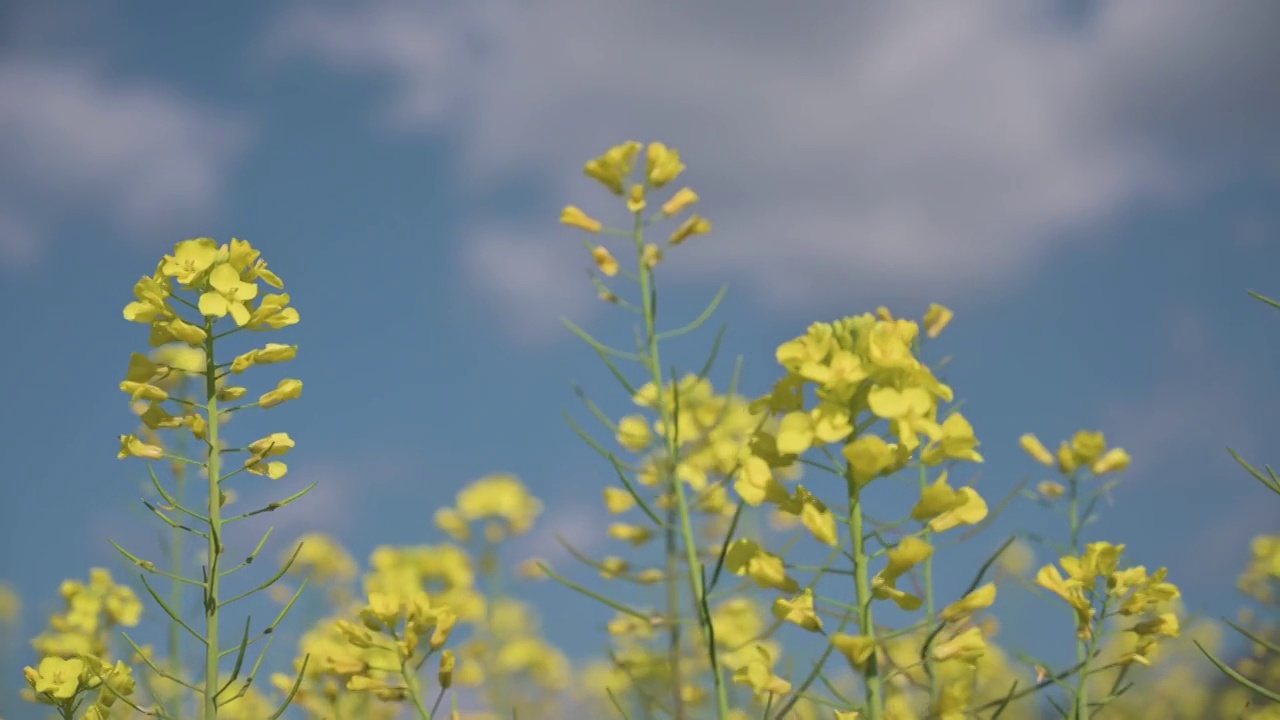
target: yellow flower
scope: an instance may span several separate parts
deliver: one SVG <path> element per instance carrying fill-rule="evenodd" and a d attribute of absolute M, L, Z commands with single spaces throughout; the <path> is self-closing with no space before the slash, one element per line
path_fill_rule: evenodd
<path fill-rule="evenodd" d="M 1053 467 L 1056 462 L 1054 456 L 1049 451 L 1034 434 L 1028 433 L 1020 437 L 1019 442 L 1024 451 L 1035 460 L 1047 466 Z"/>
<path fill-rule="evenodd" d="M 807 588 L 801 594 L 793 599 L 778 598 L 774 601 L 772 612 L 775 618 L 792 623 L 810 632 L 819 632 L 822 628 L 822 620 L 815 612 L 813 594 L 811 589 Z"/>
<path fill-rule="evenodd" d="M 932 654 L 935 659 L 939 661 L 955 660 L 968 664 L 973 664 L 986 653 L 985 640 L 979 628 L 974 627 L 949 640 L 934 646 Z"/>
<path fill-rule="evenodd" d="M 265 408 L 275 407 L 289 400 L 297 399 L 301 396 L 303 385 L 302 381 L 295 379 L 287 378 L 281 380 L 275 389 L 260 396 L 258 403 L 260 407 Z"/>
<path fill-rule="evenodd" d="M 879 599 L 891 599 L 905 610 L 912 610 L 919 607 L 921 600 L 896 588 L 897 579 L 933 554 L 934 548 L 926 542 L 914 536 L 907 536 L 896 546 L 887 551 L 888 564 L 873 580 L 873 594 Z"/>
<path fill-rule="evenodd" d="M 607 530 L 607 533 L 610 537 L 627 542 L 634 546 L 639 546 L 647 542 L 652 537 L 652 533 L 648 528 L 624 523 L 612 523 Z"/>
<path fill-rule="evenodd" d="M 1065 487 L 1059 483 L 1049 480 L 1045 480 L 1037 483 L 1037 492 L 1043 497 L 1048 500 L 1055 500 L 1064 496 L 1065 492 Z"/>
<path fill-rule="evenodd" d="M 135 285 L 133 289 L 136 300 L 127 304 L 123 311 L 124 318 L 130 322 L 150 323 L 159 318 L 172 316 L 172 311 L 166 302 L 170 294 L 166 278 L 162 278 L 143 277 Z"/>
<path fill-rule="evenodd" d="M 656 188 L 660 188 L 677 178 L 683 171 L 685 167 L 681 161 L 678 150 L 670 148 L 659 142 L 653 142 L 648 146 L 646 161 L 646 176 L 649 184 Z"/>
<path fill-rule="evenodd" d="M 299 314 L 296 309 L 288 306 L 290 296 L 286 293 L 281 294 L 267 294 L 260 299 L 259 307 L 252 312 L 247 325 L 252 330 L 263 330 L 268 328 L 279 329 L 299 322 Z"/>
<path fill-rule="evenodd" d="M 984 458 L 975 450 L 979 443 L 976 438 L 972 425 L 958 412 L 954 412 L 940 425 L 941 437 L 926 448 L 922 454 L 921 461 L 928 465 L 934 465 L 949 460 L 961 460 L 973 462 L 982 462 Z"/>
<path fill-rule="evenodd" d="M 455 656 L 452 650 L 444 650 L 441 655 L 438 676 L 438 680 L 439 684 L 442 689 L 447 689 L 451 687 L 453 679 L 453 675 L 456 665 L 456 661 Z"/>
<path fill-rule="evenodd" d="M 218 258 L 219 250 L 217 243 L 212 238 L 197 238 L 182 241 L 177 244 L 173 256 L 165 255 L 160 271 L 166 276 L 175 278 L 181 285 L 192 286 L 205 271 L 212 267 Z"/>
<path fill-rule="evenodd" d="M 676 192 L 667 202 L 663 204 L 661 210 L 663 215 L 668 217 L 673 216 L 693 205 L 699 200 L 699 196 L 690 188 L 685 187 Z"/>
<path fill-rule="evenodd" d="M 169 398 L 168 393 L 162 389 L 152 385 L 136 382 L 131 382 L 126 380 L 119 383 L 119 389 L 124 392 L 129 393 L 133 401 L 142 400 L 148 400 L 154 402 L 163 402 Z"/>
<path fill-rule="evenodd" d="M 669 244 L 674 246 L 679 245 L 689 238 L 695 236 L 709 233 L 712 228 L 711 222 L 707 219 L 698 215 L 692 215 L 673 232 L 669 239 Z"/>
<path fill-rule="evenodd" d="M 560 222 L 563 224 L 579 228 L 594 233 L 600 232 L 603 226 L 601 222 L 589 216 L 578 207 L 570 205 L 565 207 L 562 211 Z"/>
<path fill-rule="evenodd" d="M 58 657 L 46 657 L 41 660 L 37 670 L 29 667 L 24 668 L 24 676 L 35 692 L 57 700 L 69 700 L 77 694 L 81 687 L 81 676 L 86 672 L 85 663 L 77 658 L 66 659 Z"/>
<path fill-rule="evenodd" d="M 528 531 L 542 510 L 542 503 L 528 491 L 516 476 L 508 474 L 495 474 L 476 480 L 457 494 L 457 507 L 460 514 L 469 522 L 488 518 L 504 519 L 513 534 L 522 534 Z"/>
<path fill-rule="evenodd" d="M 954 317 L 954 313 L 946 307 L 936 303 L 930 305 L 923 319 L 924 324 L 927 337 L 932 339 L 937 338 Z"/>
<path fill-rule="evenodd" d="M 735 683 L 746 685 L 752 688 L 755 693 L 762 695 L 772 694 L 778 696 L 789 693 L 792 687 L 790 682 L 774 674 L 772 670 L 773 658 L 766 646 L 760 643 L 754 643 L 752 647 L 755 651 L 755 656 L 748 661 L 734 672 L 732 679 Z"/>
<path fill-rule="evenodd" d="M 1107 451 L 1091 465 L 1091 472 L 1096 475 L 1101 475 L 1114 472 L 1120 472 L 1128 468 L 1131 458 L 1125 450 L 1118 448 L 1114 448 Z"/>
<path fill-rule="evenodd" d="M 621 488 L 609 487 L 603 491 L 605 504 L 609 512 L 613 514 L 620 514 L 632 508 L 636 504 L 634 496 L 628 491 Z"/>
<path fill-rule="evenodd" d="M 642 251 L 641 260 L 641 264 L 647 269 L 651 270 L 657 266 L 661 261 L 663 256 L 662 251 L 656 244 L 651 243 L 647 243 Z"/>
<path fill-rule="evenodd" d="M 162 447 L 145 443 L 133 435 L 122 435 L 118 437 L 120 441 L 119 459 L 130 457 L 139 457 L 149 459 L 160 459 L 165 455 Z"/>
<path fill-rule="evenodd" d="M 616 438 L 620 445 L 633 452 L 640 452 L 646 449 L 652 443 L 653 436 L 647 420 L 642 415 L 632 415 L 622 418 L 619 422 Z"/>
<path fill-rule="evenodd" d="M 242 281 L 238 272 L 229 264 L 222 264 L 214 268 L 209 277 L 210 290 L 201 295 L 198 302 L 199 310 L 205 316 L 220 318 L 230 314 L 238 326 L 245 326 L 252 316 L 245 302 L 257 297 L 258 288 L 256 283 Z"/>
<path fill-rule="evenodd" d="M 11 625 L 15 624 L 21 615 L 22 607 L 22 603 L 20 597 L 14 588 L 9 584 L 4 582 L 0 582 L 0 625 Z"/>
<path fill-rule="evenodd" d="M 639 213 L 643 211 L 647 205 L 645 197 L 645 187 L 642 185 L 632 185 L 629 190 L 627 203 L 626 203 L 628 211 L 633 213 Z"/>
<path fill-rule="evenodd" d="M 592 257 L 600 271 L 605 275 L 611 277 L 615 276 L 619 269 L 619 264 L 609 251 L 605 246 L 595 246 L 592 250 Z"/>
<path fill-rule="evenodd" d="M 941 533 L 962 525 L 974 525 L 985 519 L 988 513 L 988 507 L 983 498 L 972 487 L 962 487 L 957 490 L 957 498 L 955 506 L 931 520 L 928 525 L 932 531 Z"/>
<path fill-rule="evenodd" d="M 273 272 L 269 270 L 266 262 L 262 259 L 258 259 L 251 268 L 249 268 L 245 276 L 246 281 L 251 281 L 260 279 L 272 288 L 279 289 L 283 289 L 284 284 L 281 278 Z"/>
<path fill-rule="evenodd" d="M 278 432 L 250 443 L 248 449 L 252 454 L 262 457 L 267 457 L 284 455 L 296 445 L 287 433 Z"/>
<path fill-rule="evenodd" d="M 438 508 L 434 517 L 436 526 L 459 542 L 464 542 L 470 538 L 470 528 L 465 518 L 455 508 Z"/>
<path fill-rule="evenodd" d="M 864 485 L 893 465 L 896 458 L 894 449 L 880 437 L 875 435 L 863 435 L 843 447 L 842 453 L 848 463 L 856 482 L 860 485 Z"/>
<path fill-rule="evenodd" d="M 203 343 L 207 337 L 206 332 L 201 328 L 191 324 L 178 317 L 174 317 L 166 319 L 158 319 L 152 324 L 150 342 L 151 346 L 160 346 L 177 340 L 191 346 L 197 346 Z"/>
<path fill-rule="evenodd" d="M 860 671 L 864 669 L 876 647 L 876 641 L 871 637 L 864 635 L 853 636 L 843 633 L 835 633 L 831 638 L 831 643 L 848 661 L 852 666 Z"/>
<path fill-rule="evenodd" d="M 1076 466 L 1085 465 L 1090 465 L 1106 451 L 1106 442 L 1102 432 L 1081 430 L 1075 433 L 1071 440 L 1071 451 L 1074 457 Z"/>
<path fill-rule="evenodd" d="M 997 586 L 993 583 L 988 583 L 971 592 L 959 600 L 943 609 L 941 615 L 945 622 L 952 622 L 964 618 L 979 610 L 988 608 L 994 603 L 997 593 Z"/>
<path fill-rule="evenodd" d="M 584 167 L 584 174 L 598 181 L 616 195 L 622 195 L 624 191 L 624 182 L 633 169 L 635 160 L 642 146 L 638 141 L 627 141 L 611 148 L 602 155 L 586 163 Z"/>
<path fill-rule="evenodd" d="M 782 559 L 764 550 L 752 540 L 745 538 L 740 538 L 732 543 L 725 555 L 725 566 L 739 576 L 748 575 L 762 588 L 774 588 L 789 593 L 796 593 L 799 589 L 798 583 L 786 573 Z"/>
<path fill-rule="evenodd" d="M 232 372 L 238 374 L 257 364 L 270 364 L 288 361 L 296 358 L 297 346 L 274 343 L 268 343 L 262 348 L 255 349 L 234 358 L 230 368 Z"/>

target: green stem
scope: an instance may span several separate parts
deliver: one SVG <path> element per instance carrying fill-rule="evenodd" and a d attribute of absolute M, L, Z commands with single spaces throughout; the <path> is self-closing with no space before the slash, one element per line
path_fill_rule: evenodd
<path fill-rule="evenodd" d="M 402 662 L 402 672 L 405 678 L 408 691 L 414 706 L 422 720 L 431 720 L 431 713 L 425 706 L 422 700 L 415 675 L 407 670 Z"/>
<path fill-rule="evenodd" d="M 175 623 L 170 623 L 168 630 L 169 671 L 175 676 L 180 676 L 182 667 L 181 654 L 181 628 Z M 182 531 L 174 531 L 170 544 L 170 572 L 180 577 L 183 573 L 184 535 Z M 185 503 L 185 466 L 175 464 L 173 470 L 175 481 L 173 497 L 178 503 Z M 181 612 L 183 590 L 181 582 L 171 582 L 170 605 L 177 612 Z M 179 443 L 179 454 L 186 454 L 183 450 L 183 443 Z"/>
<path fill-rule="evenodd" d="M 729 715 L 728 697 L 715 656 L 707 626 L 711 621 L 709 617 L 703 617 L 703 589 L 695 535 L 683 483 L 676 474 L 679 451 L 676 422 L 673 409 L 666 401 L 662 391 L 665 386 L 659 350 L 659 334 L 656 329 L 656 291 L 652 269 L 644 263 L 643 219 L 637 213 L 633 233 L 636 255 L 639 262 L 639 279 L 645 325 L 646 357 L 657 393 L 657 410 L 663 421 L 666 455 L 670 462 L 661 468 L 674 492 L 686 556 L 686 561 L 692 600 L 700 621 L 699 625 L 703 642 L 712 661 L 712 671 L 717 700 L 717 718 L 725 720 Z M 673 634 L 678 632 L 679 618 L 669 618 Z M 680 677 L 675 675 L 676 697 L 680 697 Z M 682 703 L 677 703 L 676 719 L 681 720 Z M 674 559 L 677 550 L 672 546 L 669 556 Z M 674 393 L 677 380 L 672 378 Z"/>
<path fill-rule="evenodd" d="M 675 509 L 667 511 L 664 552 L 665 556 L 665 579 L 669 642 L 668 652 L 672 682 L 671 686 L 673 715 L 676 720 L 680 720 L 685 717 L 682 689 L 681 650 L 681 633 L 679 588 L 676 580 L 679 565 L 677 539 L 674 520 Z"/>
<path fill-rule="evenodd" d="M 1090 657 L 1090 650 L 1085 638 L 1077 631 L 1076 645 L 1077 662 L 1080 666 L 1073 706 L 1073 720 L 1087 720 L 1089 716 L 1088 662 Z M 1079 481 L 1074 474 L 1069 478 L 1070 492 L 1069 518 L 1070 522 L 1070 543 L 1073 553 L 1078 557 L 1083 553 L 1080 544 L 1081 524 L 1079 514 Z"/>
<path fill-rule="evenodd" d="M 206 619 L 205 678 L 203 696 L 203 720 L 216 720 L 220 654 L 219 637 L 219 559 L 222 552 L 222 530 L 220 481 L 221 475 L 219 436 L 219 413 L 217 401 L 216 370 L 213 348 L 212 318 L 206 318 L 206 395 L 208 454 L 208 508 L 209 526 L 207 570 L 204 604 Z"/>
<path fill-rule="evenodd" d="M 869 559 L 866 555 L 864 521 L 861 491 L 853 477 L 852 468 L 846 468 L 845 475 L 849 500 L 849 525 L 855 569 L 855 585 L 860 629 L 861 633 L 875 640 L 876 634 L 871 604 L 873 600 L 869 567 Z M 863 669 L 863 679 L 870 720 L 884 720 L 884 702 L 882 681 L 879 673 L 877 652 L 873 644 L 873 649 Z"/>
<path fill-rule="evenodd" d="M 924 587 L 926 615 L 926 626 L 931 627 L 935 626 L 936 611 L 933 580 L 933 556 L 931 553 L 925 560 L 923 565 Z M 937 706 L 939 691 L 938 683 L 933 670 L 932 658 L 926 653 L 922 660 L 923 668 L 928 679 L 928 689 L 931 709 Z M 922 493 L 928 488 L 927 467 L 921 462 L 920 467 L 919 486 Z M 932 545 L 933 532 L 925 525 L 922 539 Z"/>

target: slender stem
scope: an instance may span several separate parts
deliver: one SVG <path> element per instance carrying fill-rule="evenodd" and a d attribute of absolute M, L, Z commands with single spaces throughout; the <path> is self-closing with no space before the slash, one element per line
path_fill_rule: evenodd
<path fill-rule="evenodd" d="M 674 493 L 686 555 L 686 562 L 692 602 L 698 615 L 702 639 L 712 663 L 712 671 L 717 700 L 717 718 L 724 720 L 729 714 L 727 690 L 724 686 L 707 626 L 712 621 L 703 615 L 703 597 L 702 580 L 696 541 L 683 481 L 678 478 L 676 471 L 679 453 L 676 419 L 671 404 L 667 402 L 662 391 L 665 385 L 659 350 L 659 334 L 656 328 L 656 291 L 652 269 L 643 260 L 644 253 L 643 220 L 637 213 L 633 233 L 636 255 L 639 260 L 639 279 L 645 326 L 646 358 L 657 393 L 657 409 L 663 421 L 666 456 L 670 461 L 661 468 Z M 675 674 L 675 720 L 683 720 L 683 701 L 680 691 L 681 678 Z M 670 618 L 673 633 L 678 633 L 679 618 Z M 674 577 L 674 563 L 668 562 L 668 578 Z M 671 557 L 675 557 L 674 539 L 672 535 Z"/>
<path fill-rule="evenodd" d="M 666 597 L 669 640 L 668 653 L 670 667 L 673 716 L 678 720 L 685 717 L 682 688 L 680 600 L 677 577 L 679 568 L 678 544 L 675 529 L 675 508 L 667 511 L 664 552 L 665 556 L 665 575 Z"/>
<path fill-rule="evenodd" d="M 1077 681 L 1073 707 L 1073 720 L 1087 720 L 1089 713 L 1088 663 L 1090 656 L 1088 643 L 1081 633 L 1077 631 L 1076 644 L 1077 661 L 1081 668 Z M 1070 492 L 1069 518 L 1070 522 L 1070 542 L 1073 553 L 1078 557 L 1082 554 L 1080 540 L 1081 520 L 1079 516 L 1079 480 L 1074 474 L 1069 478 Z"/>
<path fill-rule="evenodd" d="M 924 561 L 923 569 L 926 616 L 926 626 L 932 628 L 935 624 L 936 611 L 933 580 L 933 557 L 931 553 Z M 939 691 L 938 682 L 933 670 L 933 663 L 927 652 L 921 660 L 928 680 L 928 689 L 931 709 L 937 706 Z M 922 493 L 928 488 L 927 468 L 922 462 L 920 466 L 919 485 Z M 926 542 L 932 544 L 933 532 L 926 523 L 922 539 Z"/>
<path fill-rule="evenodd" d="M 407 691 L 419 717 L 423 720 L 431 720 L 432 714 L 426 707 L 421 698 L 421 694 L 417 677 L 415 673 L 408 668 L 408 658 L 401 659 L 401 674 L 404 679 Z"/>
<path fill-rule="evenodd" d="M 182 640 L 182 629 L 175 623 L 170 623 L 168 629 L 168 642 L 169 670 L 175 676 L 180 676 L 182 668 L 181 652 Z M 174 531 L 170 544 L 170 572 L 179 576 L 183 575 L 184 545 L 185 538 L 183 531 Z M 185 503 L 185 490 L 186 466 L 175 463 L 172 469 L 175 481 L 174 491 L 172 496 L 177 503 Z M 177 612 L 181 612 L 182 605 L 183 583 L 172 581 L 170 593 L 170 605 Z M 179 440 L 179 454 L 186 454 L 183 450 L 183 442 Z"/>
<path fill-rule="evenodd" d="M 208 454 L 208 508 L 209 526 L 207 570 L 204 604 L 206 619 L 205 679 L 203 697 L 203 720 L 216 720 L 220 654 L 219 639 L 219 559 L 223 549 L 221 538 L 222 528 L 220 486 L 221 471 L 219 437 L 219 413 L 217 401 L 216 368 L 213 346 L 212 318 L 206 318 L 206 394 Z"/>
<path fill-rule="evenodd" d="M 855 584 L 859 621 L 862 634 L 875 640 L 875 631 L 872 607 L 872 592 L 868 558 L 866 553 L 863 509 L 861 491 L 853 477 L 852 468 L 846 468 L 845 475 L 849 500 L 849 525 L 855 569 Z M 873 644 L 873 649 L 863 669 L 863 679 L 870 720 L 883 720 L 884 714 L 883 688 L 878 666 L 877 652 Z"/>

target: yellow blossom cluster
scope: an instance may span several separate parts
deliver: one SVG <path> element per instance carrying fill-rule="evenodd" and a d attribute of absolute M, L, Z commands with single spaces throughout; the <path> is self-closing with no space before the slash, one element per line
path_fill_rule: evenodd
<path fill-rule="evenodd" d="M 474 481 L 457 494 L 455 506 L 439 508 L 434 517 L 438 528 L 460 542 L 466 542 L 471 536 L 471 523 L 485 522 L 484 531 L 487 542 L 496 543 L 507 537 L 526 533 L 542 511 L 542 502 L 532 495 L 516 476 L 509 474 L 494 474 Z"/>
<path fill-rule="evenodd" d="M 611 148 L 602 155 L 587 162 L 584 167 L 585 174 L 594 179 L 615 195 L 624 198 L 628 212 L 634 216 L 638 224 L 645 226 L 659 220 L 675 217 L 699 201 L 698 194 L 688 187 L 680 189 L 661 205 L 658 211 L 645 219 L 649 191 L 663 188 L 681 175 L 685 167 L 677 150 L 659 142 L 650 143 L 647 147 L 636 141 L 627 141 Z M 565 206 L 560 218 L 561 223 L 596 234 L 605 233 L 627 236 L 624 232 L 614 231 L 576 206 Z M 711 222 L 703 216 L 692 214 L 668 236 L 667 247 L 679 246 L 690 238 L 711 232 Z M 606 277 L 617 276 L 621 265 L 607 246 L 588 243 L 587 247 L 598 270 Z M 663 249 L 653 243 L 647 243 L 638 248 L 640 265 L 646 270 L 652 270 L 663 258 Z M 645 159 L 643 180 L 634 184 L 629 180 L 643 151 Z M 617 301 L 616 295 L 598 283 L 602 300 Z"/>
<path fill-rule="evenodd" d="M 1108 448 L 1103 432 L 1080 430 L 1072 438 L 1061 442 L 1056 453 L 1050 452 L 1034 434 L 1024 434 L 1020 439 L 1021 446 L 1032 458 L 1046 466 L 1055 468 L 1061 473 L 1071 475 L 1084 468 L 1096 476 L 1120 472 L 1128 468 L 1131 459 L 1126 451 L 1120 448 Z M 1048 494 L 1060 494 L 1060 491 L 1051 490 Z"/>
<path fill-rule="evenodd" d="M 110 716 L 118 700 L 132 695 L 135 685 L 131 667 L 122 661 L 111 659 L 111 641 L 115 628 L 137 626 L 142 613 L 142 605 L 131 588 L 116 583 L 106 568 L 93 568 L 87 583 L 71 580 L 64 581 L 58 591 L 65 603 L 65 610 L 51 617 L 48 630 L 33 640 L 32 645 L 41 658 L 37 666 L 24 668 L 24 675 L 30 688 L 29 700 L 58 707 L 64 711 L 85 704 L 87 720 L 104 720 Z M 84 700 L 87 693 L 95 696 L 91 702 Z"/>
<path fill-rule="evenodd" d="M 1055 565 L 1045 565 L 1037 574 L 1035 583 L 1065 601 L 1076 614 L 1078 635 L 1083 638 L 1090 638 L 1094 631 L 1094 621 L 1100 607 L 1104 616 L 1111 612 L 1127 618 L 1144 617 L 1157 607 L 1181 597 L 1178 588 L 1166 580 L 1167 571 L 1164 567 L 1150 574 L 1144 566 L 1122 568 L 1119 563 L 1125 546 L 1102 542 L 1088 544 L 1084 553 L 1078 557 L 1067 556 L 1060 559 L 1061 572 Z M 1179 637 L 1179 621 L 1175 612 L 1162 612 L 1125 629 L 1142 639 L 1127 661 L 1149 664 L 1149 657 L 1160 637 Z"/>
<path fill-rule="evenodd" d="M 1250 560 L 1248 566 L 1239 578 L 1237 584 L 1241 592 L 1263 603 L 1280 603 L 1280 535 L 1259 535 L 1252 539 L 1250 546 Z"/>
<path fill-rule="evenodd" d="M 289 294 L 259 294 L 259 281 L 275 289 L 283 289 L 283 282 L 267 265 L 250 243 L 237 239 L 221 246 L 208 237 L 179 241 L 171 255 L 165 255 L 153 275 L 141 278 L 134 286 L 134 299 L 123 310 L 124 319 L 149 325 L 151 346 L 189 348 L 186 353 L 173 349 L 151 357 L 133 352 L 121 388 L 134 401 L 148 403 L 140 418 L 149 430 L 185 428 L 198 440 L 207 440 L 209 418 L 196 404 L 180 404 L 180 414 L 172 414 L 163 404 L 170 399 L 170 391 L 185 378 L 203 378 L 215 400 L 228 402 L 245 397 L 247 388 L 225 384 L 229 373 L 239 374 L 253 365 L 285 362 L 296 356 L 296 346 L 273 343 L 236 357 L 229 365 L 212 365 L 213 324 L 230 315 L 237 329 L 260 330 L 279 329 L 299 322 L 298 310 L 289 306 Z M 270 436 L 251 446 L 245 470 L 279 480 L 287 470 L 283 462 L 266 460 L 290 450 L 292 443 L 284 433 Z M 132 435 L 121 435 L 119 457 L 163 458 L 166 453 L 161 445 Z M 302 382 L 286 377 L 274 389 L 262 394 L 253 405 L 269 408 L 301 396 Z M 194 308 L 200 316 L 195 322 L 184 318 L 179 309 Z M 195 303 L 178 294 L 181 289 L 196 295 Z"/>

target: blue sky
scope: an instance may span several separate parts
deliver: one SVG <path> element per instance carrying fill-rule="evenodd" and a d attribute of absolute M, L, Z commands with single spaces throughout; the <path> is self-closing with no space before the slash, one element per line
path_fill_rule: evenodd
<path fill-rule="evenodd" d="M 947 373 L 983 443 L 982 490 L 997 498 L 1035 469 L 1015 443 L 1028 430 L 1053 443 L 1081 427 L 1100 429 L 1135 457 L 1131 473 L 1096 528 L 1096 537 L 1127 543 L 1135 562 L 1170 567 L 1191 608 L 1229 614 L 1238 604 L 1230 589 L 1253 534 L 1277 528 L 1274 501 L 1230 461 L 1228 444 L 1260 463 L 1274 458 L 1280 318 L 1245 295 L 1246 288 L 1280 296 L 1274 268 L 1280 257 L 1280 99 L 1268 87 L 1280 57 L 1272 37 L 1278 6 L 1257 0 L 1213 8 L 1189 0 L 1031 6 L 1010 2 L 870 9 L 827 0 L 784 11 L 772 3 L 589 3 L 582 0 L 154 5 L 58 2 L 13 4 L 0 14 L 0 308 L 8 350 L 0 356 L 8 401 L 0 422 L 6 457 L 0 574 L 24 593 L 29 634 L 45 619 L 60 579 L 115 560 L 104 537 L 155 542 L 136 502 L 140 467 L 115 460 L 115 437 L 133 426 L 117 384 L 146 331 L 120 319 L 133 282 L 180 238 L 250 239 L 284 278 L 304 321 L 287 334 L 302 349 L 290 373 L 306 382 L 305 398 L 233 432 L 287 430 L 298 443 L 285 485 L 245 489 L 251 499 L 320 481 L 308 504 L 273 519 L 280 539 L 313 529 L 336 533 L 362 558 L 377 544 L 434 541 L 429 516 L 467 482 L 493 471 L 517 472 L 550 508 L 529 549 L 553 555 L 555 530 L 603 549 L 599 493 L 610 474 L 559 419 L 576 379 L 620 412 L 624 406 L 594 355 L 559 325 L 563 314 L 603 336 L 629 337 L 628 319 L 596 302 L 580 238 L 555 222 L 567 202 L 621 223 L 613 198 L 581 175 L 581 163 L 621 139 L 661 140 L 680 148 L 715 231 L 668 256 L 662 309 L 676 325 L 728 282 L 726 352 L 745 357 L 744 390 L 758 394 L 776 373 L 772 348 L 813 322 L 887 306 L 909 316 L 938 301 L 957 310 L 944 347 L 956 359 Z M 576 657 L 595 649 L 575 597 L 539 586 L 550 632 Z M 1050 517 L 1026 505 L 957 557 L 973 561 L 1017 528 L 1052 529 Z M 702 350 L 695 341 L 671 355 L 692 365 Z M 1034 610 L 1013 611 L 1011 624 L 1032 628 Z"/>

